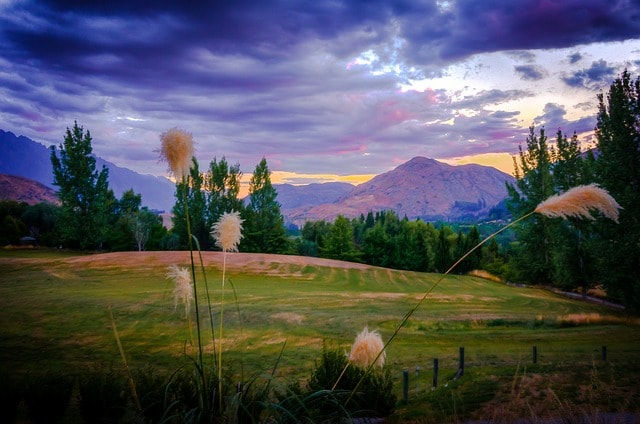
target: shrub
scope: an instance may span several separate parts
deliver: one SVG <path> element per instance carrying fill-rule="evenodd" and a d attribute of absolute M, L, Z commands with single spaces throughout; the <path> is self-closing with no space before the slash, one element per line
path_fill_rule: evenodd
<path fill-rule="evenodd" d="M 29 418 L 36 423 L 54 423 L 59 421 L 64 415 L 68 407 L 75 378 L 68 376 L 50 374 L 46 374 L 41 376 L 33 376 L 28 379 L 25 395 L 25 399 Z"/>
<path fill-rule="evenodd" d="M 336 411 L 336 403 L 340 403 L 348 415 L 352 417 L 384 417 L 388 416 L 394 411 L 397 399 L 393 391 L 393 386 L 390 371 L 388 367 L 372 369 L 367 373 L 365 369 L 349 363 L 347 356 L 338 350 L 329 350 L 325 345 L 320 359 L 313 371 L 308 383 L 307 391 L 302 391 L 301 398 L 312 402 L 312 407 L 307 409 L 311 412 L 318 413 L 323 416 Z M 360 384 L 356 393 L 351 392 Z"/>
<path fill-rule="evenodd" d="M 116 422 L 123 417 L 126 411 L 128 400 L 128 396 L 126 379 L 116 373 L 112 369 L 106 372 L 102 371 L 98 371 L 82 376 L 79 380 L 79 394 L 80 392 L 79 405 L 80 413 L 85 422 L 90 423 L 103 423 Z"/>

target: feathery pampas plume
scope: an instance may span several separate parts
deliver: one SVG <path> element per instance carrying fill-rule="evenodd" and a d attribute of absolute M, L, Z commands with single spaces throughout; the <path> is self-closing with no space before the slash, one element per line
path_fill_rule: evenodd
<path fill-rule="evenodd" d="M 216 241 L 216 244 L 225 252 L 238 252 L 238 245 L 242 237 L 242 224 L 243 220 L 240 217 L 239 212 L 233 211 L 229 213 L 225 212 L 213 226 L 212 235 Z"/>
<path fill-rule="evenodd" d="M 180 268 L 176 265 L 172 265 L 166 275 L 168 279 L 175 281 L 175 287 L 173 292 L 174 300 L 174 308 L 177 308 L 177 303 L 183 303 L 185 306 L 185 313 L 187 317 L 189 313 L 191 301 L 192 301 L 194 296 L 191 281 L 190 272 L 188 268 Z"/>
<path fill-rule="evenodd" d="M 565 219 L 569 217 L 583 218 L 591 220 L 595 219 L 591 213 L 594 210 L 598 211 L 608 218 L 618 223 L 620 205 L 616 201 L 607 191 L 594 184 L 573 187 L 564 193 L 552 196 L 538 205 L 534 211 L 548 217 L 557 217 Z"/>
<path fill-rule="evenodd" d="M 188 177 L 194 153 L 193 139 L 191 134 L 177 128 L 173 128 L 161 134 L 161 148 L 160 152 L 161 158 L 167 162 L 170 170 L 178 180 L 183 180 Z"/>
<path fill-rule="evenodd" d="M 349 355 L 349 361 L 361 367 L 366 368 L 375 362 L 376 366 L 383 367 L 386 357 L 386 352 L 384 352 L 384 343 L 378 331 L 369 331 L 367 326 L 363 331 L 357 334 L 357 335 Z"/>

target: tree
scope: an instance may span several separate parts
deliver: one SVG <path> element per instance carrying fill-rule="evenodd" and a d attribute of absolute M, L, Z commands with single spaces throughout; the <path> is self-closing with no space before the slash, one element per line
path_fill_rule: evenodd
<path fill-rule="evenodd" d="M 180 248 L 185 248 L 189 245 L 187 225 L 187 211 L 184 205 L 188 205 L 188 212 L 190 223 L 191 233 L 198 241 L 201 250 L 206 250 L 210 245 L 210 229 L 207 225 L 205 216 L 206 204 L 205 195 L 203 189 L 203 176 L 199 170 L 199 164 L 195 157 L 192 157 L 192 164 L 188 177 L 176 182 L 176 202 L 172 210 L 173 214 L 172 220 L 173 224 L 172 231 L 178 235 Z"/>
<path fill-rule="evenodd" d="M 436 272 L 442 273 L 446 272 L 453 263 L 451 251 L 451 246 L 448 239 L 448 235 L 451 231 L 451 227 L 442 227 L 438 233 L 435 248 L 434 265 Z"/>
<path fill-rule="evenodd" d="M 349 219 L 341 215 L 339 215 L 330 227 L 329 232 L 326 238 L 325 246 L 322 252 L 322 256 L 328 258 L 354 262 L 358 260 L 359 255 L 355 248 L 353 229 Z"/>
<path fill-rule="evenodd" d="M 164 229 L 161 217 L 150 211 L 146 208 L 141 208 L 135 215 L 131 228 L 138 251 L 142 251 L 146 250 L 148 242 L 152 239 L 154 232 Z"/>
<path fill-rule="evenodd" d="M 108 225 L 110 208 L 115 199 L 113 193 L 108 186 L 108 170 L 104 165 L 99 173 L 96 169 L 96 161 L 92 153 L 91 136 L 89 131 L 84 132 L 83 127 L 79 127 L 76 121 L 71 131 L 68 127 L 63 143 L 59 147 L 59 157 L 55 146 L 51 146 L 51 160 L 54 177 L 54 185 L 59 187 L 57 194 L 61 202 L 61 218 L 59 222 L 63 240 L 71 245 L 82 249 L 95 248 L 100 248 L 106 234 Z"/>
<path fill-rule="evenodd" d="M 204 187 L 207 194 L 207 215 L 206 219 L 208 228 L 211 228 L 225 212 L 242 211 L 243 207 L 242 200 L 238 198 L 242 173 L 238 163 L 230 167 L 224 157 L 218 162 L 215 157 L 210 164 L 209 170 L 204 177 Z"/>
<path fill-rule="evenodd" d="M 286 249 L 287 243 L 284 222 L 280 209 L 280 205 L 277 201 L 277 192 L 271 183 L 269 170 L 266 159 L 262 159 L 256 167 L 250 182 L 249 192 L 250 204 L 244 211 L 243 237 L 240 249 L 244 251 L 266 253 L 283 253 Z"/>
<path fill-rule="evenodd" d="M 598 227 L 599 239 L 596 248 L 600 259 L 599 274 L 609 293 L 621 300 L 632 309 L 640 310 L 640 223 L 639 215 L 640 209 L 640 77 L 633 81 L 627 69 L 611 85 L 606 97 L 602 94 L 597 95 L 599 104 L 596 131 L 597 145 L 599 152 L 596 165 L 598 181 L 617 201 L 622 207 L 618 224 L 603 220 Z"/>
<path fill-rule="evenodd" d="M 552 177 L 551 155 L 544 128 L 540 129 L 538 137 L 532 125 L 527 141 L 527 150 L 519 149 L 519 161 L 514 159 L 516 187 L 507 182 L 508 197 L 507 206 L 514 218 L 518 218 L 533 210 L 537 205 L 555 192 Z M 513 258 L 522 280 L 527 282 L 541 284 L 548 284 L 552 282 L 553 266 L 551 257 L 552 243 L 552 224 L 549 219 L 541 216 L 535 216 L 515 228 L 520 245 Z"/>

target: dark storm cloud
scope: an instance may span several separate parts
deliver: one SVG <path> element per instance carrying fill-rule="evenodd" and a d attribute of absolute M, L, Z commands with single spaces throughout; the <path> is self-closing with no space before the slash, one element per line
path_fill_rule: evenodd
<path fill-rule="evenodd" d="M 572 54 L 568 57 L 568 59 L 570 64 L 574 64 L 580 61 L 583 57 L 581 53 L 577 52 L 576 52 Z"/>
<path fill-rule="evenodd" d="M 521 65 L 515 67 L 516 73 L 520 75 L 521 79 L 529 81 L 536 81 L 541 79 L 545 77 L 546 73 L 545 73 L 544 69 L 539 66 L 535 65 Z"/>
<path fill-rule="evenodd" d="M 569 121 L 565 119 L 567 112 L 563 106 L 557 104 L 549 103 L 544 106 L 543 114 L 535 118 L 534 123 L 537 126 L 544 126 L 547 131 L 547 135 L 550 136 L 560 130 L 566 135 L 570 137 L 574 132 L 578 134 L 592 131 L 595 126 L 596 122 L 595 116 L 592 116 L 580 119 L 576 121 Z"/>
<path fill-rule="evenodd" d="M 616 76 L 616 68 L 603 60 L 599 60 L 592 63 L 591 67 L 579 70 L 569 75 L 562 78 L 562 79 L 568 86 L 573 87 L 595 89 L 600 89 L 609 84 Z"/>
<path fill-rule="evenodd" d="M 598 0 L 567 0 L 555 2 L 534 0 L 511 1 L 507 0 L 491 0 L 483 1 L 465 0 L 452 3 L 451 17 L 443 23 L 449 27 L 448 35 L 442 41 L 440 52 L 441 57 L 449 59 L 465 57 L 475 53 L 503 50 L 559 48 L 594 42 L 615 41 L 637 38 L 640 34 L 640 11 L 634 2 L 623 0 L 608 1 Z"/>
<path fill-rule="evenodd" d="M 41 135 L 40 139 L 56 143 L 74 119 L 92 130 L 97 154 L 141 159 L 156 160 L 149 145 L 157 142 L 158 132 L 177 125 L 195 134 L 198 152 L 207 159 L 226 155 L 230 162 L 240 161 L 248 169 L 264 155 L 279 163 L 295 164 L 297 172 L 326 172 L 339 166 L 352 172 L 380 172 L 388 157 L 413 154 L 444 157 L 483 152 L 513 150 L 513 134 L 522 134 L 517 112 L 491 110 L 493 106 L 534 96 L 529 90 L 481 89 L 460 99 L 444 90 L 399 93 L 398 85 L 419 77 L 440 77 L 446 74 L 445 66 L 478 53 L 506 51 L 520 63 L 514 71 L 524 81 L 536 81 L 547 77 L 544 69 L 532 63 L 536 57 L 528 50 L 570 47 L 596 42 L 629 40 L 640 37 L 640 9 L 631 1 L 588 0 L 544 1 L 525 0 L 393 1 L 314 1 L 300 2 L 259 0 L 226 2 L 196 1 L 46 1 L 0 1 L 0 120 L 10 126 L 7 130 Z M 613 65 L 597 61 L 589 68 L 566 74 L 565 83 L 573 87 L 598 88 L 615 74 Z M 568 59 L 575 64 L 583 57 L 577 52 Z M 123 146 L 133 146 L 125 155 Z"/>

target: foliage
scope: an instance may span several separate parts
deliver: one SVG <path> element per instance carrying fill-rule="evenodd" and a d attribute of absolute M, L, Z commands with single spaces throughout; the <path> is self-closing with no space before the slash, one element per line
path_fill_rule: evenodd
<path fill-rule="evenodd" d="M 280 205 L 277 201 L 277 192 L 271 183 L 270 174 L 266 159 L 262 159 L 255 169 L 251 179 L 249 189 L 250 203 L 242 214 L 245 224 L 245 231 L 240 250 L 244 252 L 271 253 L 280 253 L 286 250 L 287 244 L 283 219 L 280 209 Z"/>
<path fill-rule="evenodd" d="M 118 422 L 124 415 L 127 410 L 129 400 L 126 389 L 126 380 L 112 369 L 108 370 L 97 369 L 99 370 L 82 375 L 79 379 L 79 405 L 80 413 L 85 422 L 89 423 L 105 423 Z"/>
<path fill-rule="evenodd" d="M 92 153 L 91 143 L 92 139 L 89 131 L 85 131 L 76 122 L 71 130 L 67 128 L 64 140 L 57 150 L 55 146 L 51 146 L 51 160 L 55 185 L 59 188 L 57 193 L 61 203 L 61 218 L 58 222 L 62 238 L 66 244 L 83 249 L 90 249 L 101 248 L 107 232 L 110 208 L 115 200 L 113 193 L 108 186 L 108 169 L 104 166 L 100 171 L 96 171 L 96 161 Z"/>
<path fill-rule="evenodd" d="M 206 218 L 209 229 L 211 228 L 225 212 L 240 211 L 243 209 L 243 202 L 238 197 L 240 190 L 240 181 L 242 177 L 239 163 L 229 166 L 224 156 L 219 162 L 214 158 L 210 163 L 209 169 L 204 178 L 204 187 L 207 197 L 207 211 Z"/>
<path fill-rule="evenodd" d="M 73 376 L 48 373 L 48 374 L 37 376 L 32 376 L 28 381 L 26 385 L 25 398 L 29 418 L 36 423 L 56 423 L 62 418 L 68 408 L 75 379 Z"/>
<path fill-rule="evenodd" d="M 598 111 L 596 133 L 598 152 L 595 167 L 597 180 L 618 202 L 622 207 L 619 226 L 609 222 L 603 222 L 597 227 L 598 239 L 594 247 L 598 260 L 598 275 L 610 293 L 635 310 L 640 310 L 640 242 L 640 222 L 638 218 L 640 209 L 640 77 L 634 80 L 626 70 L 611 85 L 606 97 L 602 94 L 598 95 Z"/>
<path fill-rule="evenodd" d="M 387 417 L 394 411 L 397 399 L 393 391 L 393 386 L 389 367 L 377 370 L 371 371 L 365 375 L 365 369 L 348 363 L 348 359 L 345 354 L 337 349 L 330 349 L 325 345 L 320 359 L 316 364 L 309 379 L 307 390 L 302 392 L 302 398 L 306 398 L 315 393 L 333 392 L 342 398 L 342 406 L 351 417 Z M 316 402 L 312 408 L 308 408 L 309 418 L 315 423 L 313 413 L 324 417 L 335 411 L 334 399 L 326 395 L 323 402 Z M 355 396 L 346 404 L 346 395 L 358 385 L 364 374 L 364 378 Z M 333 387 L 337 381 L 337 386 Z"/>
<path fill-rule="evenodd" d="M 549 146 L 544 128 L 540 129 L 538 137 L 533 126 L 526 140 L 527 148 L 525 152 L 520 145 L 518 160 L 514 159 L 516 183 L 515 187 L 507 182 L 507 188 L 509 196 L 507 207 L 515 218 L 520 218 L 534 209 L 536 205 L 555 193 L 552 177 L 552 160 Z M 528 220 L 523 222 L 516 228 L 519 245 L 515 252 L 515 265 L 519 268 L 519 273 L 528 283 L 549 284 L 553 281 L 552 276 L 553 272 L 551 256 L 553 224 L 548 218 L 541 216 L 535 216 Z"/>

